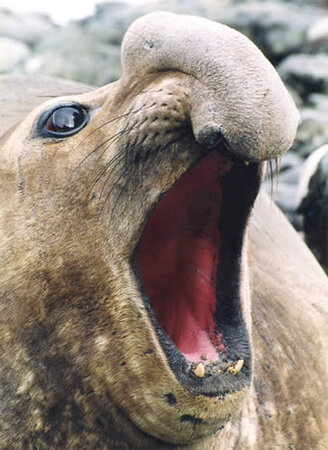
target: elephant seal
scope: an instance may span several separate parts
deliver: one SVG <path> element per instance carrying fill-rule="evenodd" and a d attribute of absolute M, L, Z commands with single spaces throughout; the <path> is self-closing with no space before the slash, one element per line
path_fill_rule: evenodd
<path fill-rule="evenodd" d="M 264 161 L 277 157 L 291 146 L 297 125 L 297 110 L 272 66 L 249 40 L 228 27 L 199 18 L 155 12 L 136 21 L 127 32 L 122 47 L 123 77 L 117 82 L 85 94 L 55 98 L 36 108 L 18 125 L 6 132 L 1 140 L 0 240 L 1 246 L 0 299 L 0 440 L 2 448 L 152 449 L 157 448 L 317 448 L 327 443 L 327 279 L 303 243 L 274 206 L 264 197 L 255 201 L 260 187 Z"/>

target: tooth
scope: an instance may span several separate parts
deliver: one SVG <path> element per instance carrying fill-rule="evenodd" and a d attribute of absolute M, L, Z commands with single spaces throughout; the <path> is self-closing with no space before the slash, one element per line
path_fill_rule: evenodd
<path fill-rule="evenodd" d="M 205 373 L 205 369 L 203 364 L 201 363 L 199 363 L 194 370 L 194 372 L 196 376 L 201 378 L 204 377 Z"/>
<path fill-rule="evenodd" d="M 235 375 L 239 373 L 242 369 L 244 364 L 244 360 L 242 358 L 234 363 L 229 367 L 228 367 L 227 371 L 232 374 Z"/>
<path fill-rule="evenodd" d="M 245 160 L 244 163 L 247 167 L 250 163 L 248 160 Z"/>

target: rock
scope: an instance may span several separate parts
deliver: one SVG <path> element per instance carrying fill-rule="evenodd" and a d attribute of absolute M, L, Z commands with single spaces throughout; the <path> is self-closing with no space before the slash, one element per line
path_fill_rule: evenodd
<path fill-rule="evenodd" d="M 102 49 L 98 49 L 96 53 L 90 54 L 86 52 L 75 54 L 68 50 L 59 52 L 54 54 L 50 51 L 45 52 L 34 56 L 25 64 L 25 73 L 30 74 L 34 74 L 41 73 L 46 75 L 53 76 L 95 85 L 100 86 L 116 80 L 120 77 L 120 56 L 116 47 L 112 48 L 108 47 Z"/>
<path fill-rule="evenodd" d="M 304 6 L 313 5 L 311 6 L 325 7 L 328 5 L 327 0 L 283 0 L 287 3 L 292 3 L 295 5 Z"/>
<path fill-rule="evenodd" d="M 296 187 L 298 184 L 299 179 L 301 170 L 301 164 L 298 165 L 280 172 L 278 180 L 278 186 L 281 182 L 283 184 L 287 184 L 292 185 Z M 295 200 L 295 207 L 296 205 L 296 198 Z"/>
<path fill-rule="evenodd" d="M 328 11 L 327 15 L 317 21 L 308 29 L 307 34 L 307 42 L 309 49 L 313 52 L 321 52 L 328 53 Z"/>
<path fill-rule="evenodd" d="M 306 195 L 302 199 L 298 208 L 298 212 L 302 215 L 303 219 L 302 226 L 306 242 L 313 252 L 323 267 L 328 272 L 328 145 L 319 149 L 306 161 L 304 171 L 307 172 L 308 180 Z M 313 162 L 315 165 L 313 168 Z"/>
<path fill-rule="evenodd" d="M 316 93 L 309 95 L 308 100 L 309 105 L 316 109 L 323 110 L 324 112 L 328 112 L 328 95 L 322 94 L 314 94 Z"/>
<path fill-rule="evenodd" d="M 314 150 L 328 142 L 328 111 L 307 107 L 300 110 L 300 123 L 297 131 L 296 138 L 293 144 L 292 149 L 297 152 L 300 156 L 304 158 L 311 154 Z"/>
<path fill-rule="evenodd" d="M 6 73 L 15 70 L 19 63 L 20 63 L 29 57 L 30 51 L 26 44 L 17 40 L 3 37 L 0 40 L 0 44 L 1 54 L 5 55 L 5 57 L 0 58 L 0 73 Z"/>
<path fill-rule="evenodd" d="M 327 153 L 328 155 L 328 144 L 327 144 L 314 151 L 305 161 L 301 166 L 301 170 L 300 177 L 298 183 L 298 187 L 297 202 L 299 206 L 304 198 L 308 195 L 310 180 L 312 176 L 316 171 L 320 162 Z"/>
<path fill-rule="evenodd" d="M 33 56 L 25 63 L 24 71 L 29 74 L 41 73 L 47 75 L 59 77 L 96 85 L 102 85 L 115 80 L 120 77 L 120 48 L 109 44 L 102 43 L 81 29 L 77 23 L 73 23 L 61 29 L 59 33 L 42 40 L 36 47 Z"/>
<path fill-rule="evenodd" d="M 282 208 L 285 213 L 294 213 L 296 209 L 296 196 L 297 188 L 294 184 L 288 183 L 279 182 L 277 189 L 274 189 L 273 197 L 276 203 Z"/>
<path fill-rule="evenodd" d="M 301 223 L 299 215 L 296 213 L 297 203 L 297 190 L 303 159 L 294 152 L 290 150 L 287 154 L 283 155 L 280 162 L 280 169 L 278 179 L 275 173 L 271 177 L 269 167 L 263 184 L 264 189 L 280 207 L 297 230 L 301 228 Z M 273 173 L 275 171 L 275 167 L 273 167 Z"/>
<path fill-rule="evenodd" d="M 119 46 L 127 28 L 136 18 L 142 15 L 144 10 L 142 7 L 138 7 L 122 2 L 108 2 L 104 3 L 96 4 L 96 11 L 94 15 L 78 22 L 83 32 L 89 36 L 89 38 L 102 43 L 110 44 Z"/>
<path fill-rule="evenodd" d="M 302 98 L 298 92 L 294 88 L 289 85 L 285 83 L 285 85 L 287 89 L 295 103 L 297 107 L 297 108 L 301 108 L 303 106 L 303 102 Z"/>
<path fill-rule="evenodd" d="M 267 192 L 283 211 L 285 213 L 289 220 L 297 230 L 300 230 L 301 226 L 300 218 L 296 211 L 297 204 L 296 200 L 297 196 L 297 185 L 294 183 L 287 183 L 280 180 L 273 180 L 272 185 L 270 180 L 266 179 L 263 184 L 263 189 Z"/>
<path fill-rule="evenodd" d="M 296 89 L 301 96 L 306 99 L 309 94 L 314 92 L 321 93 L 328 93 L 328 55 L 320 54 L 316 55 L 300 54 L 288 56 L 278 67 L 278 71 L 283 80 L 291 86 Z"/>
<path fill-rule="evenodd" d="M 152 10 L 164 10 L 182 14 L 187 14 L 203 16 L 211 19 L 212 20 L 220 20 L 223 11 L 230 7 L 233 2 L 230 0 L 158 0 L 160 1 L 148 3 L 144 5 L 147 11 Z"/>
<path fill-rule="evenodd" d="M 1 8 L 0 13 L 0 36 L 7 37 L 21 41 L 30 46 L 34 46 L 38 41 L 44 37 L 54 34 L 58 28 L 53 23 L 47 15 L 35 13 L 23 14 L 17 14 Z"/>
<path fill-rule="evenodd" d="M 285 171 L 291 169 L 301 166 L 303 162 L 303 158 L 301 158 L 298 154 L 291 150 L 290 149 L 287 153 L 282 156 L 280 164 L 280 174 L 281 174 Z"/>
<path fill-rule="evenodd" d="M 129 25 L 137 18 L 142 15 L 157 10 L 163 10 L 178 13 L 200 15 L 213 19 L 220 14 L 218 13 L 232 4 L 230 0 L 156 0 L 151 2 L 146 2 L 141 5 L 128 4 L 123 2 L 109 2 L 97 4 L 95 15 L 87 18 L 79 22 L 84 31 L 89 35 L 101 42 L 108 43 L 115 45 L 120 45 L 124 34 Z"/>
<path fill-rule="evenodd" d="M 289 4 L 269 2 L 258 3 L 257 2 L 238 5 L 225 11 L 220 18 L 224 23 L 237 29 L 248 36 L 258 46 L 271 61 L 275 62 L 279 61 L 287 55 L 301 50 L 305 39 L 307 30 L 311 24 L 315 22 L 318 17 L 319 12 L 317 9 L 304 7 L 301 9 Z"/>

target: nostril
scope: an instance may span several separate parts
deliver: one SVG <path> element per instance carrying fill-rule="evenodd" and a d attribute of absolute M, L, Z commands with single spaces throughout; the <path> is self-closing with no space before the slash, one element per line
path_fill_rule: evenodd
<path fill-rule="evenodd" d="M 213 124 L 209 125 L 208 124 L 204 126 L 195 134 L 196 141 L 209 148 L 213 148 L 217 146 L 224 138 L 218 126 Z"/>

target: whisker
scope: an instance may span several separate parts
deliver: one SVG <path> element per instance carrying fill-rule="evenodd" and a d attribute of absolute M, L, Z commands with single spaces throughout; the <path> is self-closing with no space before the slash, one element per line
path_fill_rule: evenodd
<path fill-rule="evenodd" d="M 81 166 L 84 160 L 90 156 L 92 154 L 93 154 L 102 147 L 107 144 L 110 144 L 106 146 L 104 150 L 98 158 L 98 162 L 105 153 L 110 147 L 111 144 L 115 142 L 118 138 L 123 136 L 135 128 L 136 122 L 131 128 L 125 129 L 107 138 L 94 149 L 81 161 L 79 163 L 76 167 L 72 170 L 71 175 L 69 178 L 69 183 L 70 183 L 73 177 L 73 176 L 76 172 Z M 90 191 L 91 191 L 94 186 L 97 182 L 98 180 L 98 176 L 96 176 L 93 181 L 91 187 Z M 113 157 L 113 162 L 115 162 L 115 157 Z M 102 175 L 101 172 L 99 177 Z M 89 191 L 88 197 L 90 195 Z M 115 156 L 117 157 L 119 154 Z M 106 170 L 106 166 L 105 169 L 103 170 Z"/>
<path fill-rule="evenodd" d="M 86 201 L 89 197 L 90 198 L 92 190 L 106 170 L 116 162 L 123 156 L 125 152 L 125 148 L 120 151 L 108 161 L 103 169 L 95 176 L 87 193 L 85 197 Z M 108 144 L 107 146 L 99 157 L 98 161 L 110 147 L 111 144 L 115 142 L 115 140 L 122 136 L 123 136 L 131 131 L 131 128 L 122 130 L 114 135 L 105 140 L 105 141 L 97 146 L 97 149 L 106 144 Z M 68 184 L 71 184 L 74 174 L 80 165 L 80 164 L 73 169 L 69 178 Z"/>
<path fill-rule="evenodd" d="M 274 194 L 274 190 L 273 179 L 274 175 L 273 168 L 273 162 L 271 159 L 268 163 L 269 172 L 270 186 L 270 194 L 271 200 L 273 200 Z"/>
<path fill-rule="evenodd" d="M 114 183 L 107 194 L 100 212 L 99 216 L 101 216 L 102 215 L 105 208 L 107 202 L 114 188 L 116 188 L 120 181 L 130 169 L 132 164 L 130 165 L 128 165 L 120 175 L 119 177 Z M 124 189 L 121 189 L 121 191 L 117 199 L 116 200 L 111 212 L 110 216 L 112 215 L 119 199 L 121 196 Z M 127 184 L 127 181 L 124 186 L 124 188 Z"/>
<path fill-rule="evenodd" d="M 38 95 L 35 97 L 40 98 L 57 98 L 61 96 L 62 95 Z"/>
<path fill-rule="evenodd" d="M 123 149 L 120 153 L 122 153 L 126 156 L 126 160 L 128 164 L 129 162 L 130 153 L 132 152 L 131 147 L 135 153 L 137 149 L 142 146 L 144 142 L 147 138 L 146 134 L 138 143 L 138 138 L 132 143 L 134 144 L 129 145 Z M 111 176 L 112 171 L 109 171 L 104 181 L 102 190 L 101 191 L 100 196 L 102 196 L 110 176 Z M 100 175 L 101 176 L 108 170 L 109 166 L 108 163 Z M 130 160 L 130 166 L 128 167 L 132 167 L 135 163 L 135 159 Z"/>
<path fill-rule="evenodd" d="M 125 148 L 123 148 L 119 153 L 110 159 L 110 160 L 105 166 L 96 176 L 92 182 L 87 193 L 86 198 L 90 198 L 93 190 L 96 185 L 104 174 L 112 167 L 112 169 L 110 172 L 111 175 L 113 168 L 114 170 L 114 164 L 120 161 L 123 157 L 125 153 Z M 103 187 L 101 193 L 102 194 L 104 187 Z M 105 186 L 105 182 L 104 184 L 103 186 Z"/>
<path fill-rule="evenodd" d="M 110 167 L 106 166 L 105 170 L 103 170 L 101 175 L 103 176 L 107 172 L 105 179 L 103 182 L 103 185 L 100 192 L 100 198 L 103 196 L 105 189 L 110 178 L 112 174 L 114 168 L 112 164 L 111 165 Z M 121 150 L 115 159 L 114 163 L 115 162 L 119 162 L 119 160 L 123 159 L 124 156 L 126 156 L 126 150 L 125 148 Z M 107 170 L 111 168 L 111 170 Z"/>
<path fill-rule="evenodd" d="M 278 182 L 278 180 L 279 174 L 281 166 L 281 159 L 280 157 L 276 157 L 274 161 L 275 161 L 275 175 L 277 179 Z"/>
<path fill-rule="evenodd" d="M 280 161 L 280 158 L 275 158 L 267 162 L 267 176 L 270 180 L 270 195 L 272 201 L 274 198 L 274 193 L 277 191 L 279 182 Z"/>
<path fill-rule="evenodd" d="M 103 152 L 98 159 L 99 162 L 99 160 L 110 147 L 118 138 L 123 136 L 127 134 L 131 131 L 137 128 L 136 124 L 135 123 L 132 127 L 127 129 L 123 130 L 110 138 L 105 142 L 108 143 L 109 141 L 109 145 L 105 148 Z M 94 179 L 92 183 L 92 189 L 102 176 L 113 163 L 116 162 L 117 157 L 122 153 L 125 153 L 125 148 L 107 162 L 105 166 L 98 174 Z"/>
<path fill-rule="evenodd" d="M 134 166 L 133 159 L 131 162 L 124 170 L 117 181 L 113 185 L 110 189 L 105 198 L 104 203 L 101 209 L 100 216 L 104 210 L 110 196 L 114 189 L 125 174 Z M 189 135 L 189 132 L 184 132 L 181 136 L 169 142 L 164 146 L 160 148 L 161 152 L 172 145 L 174 143 L 180 142 L 184 138 Z M 120 192 L 111 210 L 110 216 L 113 214 L 118 202 L 121 197 L 124 190 L 131 178 L 129 177 Z M 154 150 L 149 155 L 145 164 L 145 168 L 149 164 L 158 156 L 158 152 Z M 143 142 L 140 142 L 134 150 L 139 147 L 142 146 Z M 127 155 L 127 151 L 125 154 Z M 108 181 L 108 176 L 107 179 Z"/>
<path fill-rule="evenodd" d="M 135 125 L 135 123 L 131 128 L 123 130 L 122 130 L 107 138 L 100 144 L 95 147 L 79 164 L 76 169 L 80 167 L 83 163 L 89 157 L 93 154 L 97 152 L 100 148 L 109 143 L 109 144 L 104 150 L 98 158 L 98 162 L 104 154 L 110 147 L 111 144 L 120 137 L 132 130 Z"/>
<path fill-rule="evenodd" d="M 275 184 L 275 188 L 276 192 L 278 190 L 279 180 L 280 162 L 280 158 L 276 157 L 274 160 L 274 169 L 275 169 L 274 173 L 274 177 L 276 182 Z"/>
<path fill-rule="evenodd" d="M 121 119 L 130 115 L 135 114 L 145 109 L 151 108 L 151 107 L 155 106 L 154 102 L 153 104 L 146 106 L 148 105 L 143 105 L 143 106 L 135 110 L 130 111 L 127 113 L 122 114 L 116 117 L 105 122 L 94 129 L 81 141 L 80 141 L 75 149 L 76 150 L 91 136 L 102 128 L 109 124 Z M 93 154 L 100 148 L 110 140 L 112 138 L 108 138 L 108 140 L 106 140 L 101 144 L 99 145 L 85 156 L 80 162 L 76 168 L 77 169 Z"/>
<path fill-rule="evenodd" d="M 107 174 L 107 175 L 104 181 L 100 196 L 102 196 L 104 192 L 104 190 L 106 186 L 110 176 L 111 176 L 112 170 Z M 126 160 L 128 163 L 129 151 L 130 147 L 129 146 L 125 148 L 119 153 L 123 156 L 121 157 L 126 156 Z M 114 185 L 107 194 L 100 214 L 102 214 L 105 205 L 114 187 L 116 187 L 116 182 Z M 144 138 L 141 142 L 133 146 L 134 151 L 143 144 L 144 140 Z M 131 168 L 134 164 L 133 160 L 127 165 L 127 169 Z M 108 168 L 108 165 L 106 165 L 105 170 L 102 174 L 103 175 Z M 126 170 L 124 170 L 123 175 L 125 174 Z"/>
<path fill-rule="evenodd" d="M 100 171 L 94 178 L 87 193 L 86 198 L 90 198 L 93 190 L 95 186 L 101 178 L 111 166 L 114 168 L 114 163 L 118 162 L 124 156 L 126 152 L 126 148 L 124 146 L 116 155 L 112 157 Z M 133 127 L 123 130 L 110 138 L 110 139 L 106 140 L 106 144 L 110 140 L 109 144 L 104 150 L 98 159 L 99 160 L 115 141 L 118 138 L 127 134 L 131 131 L 137 128 L 137 122 L 133 126 Z M 102 195 L 104 189 L 105 181 L 102 189 L 101 194 Z M 111 170 L 110 173 L 111 175 Z"/>
<path fill-rule="evenodd" d="M 41 94 L 36 96 L 36 98 L 57 98 L 69 96 L 81 95 L 92 91 L 94 89 L 89 88 L 85 91 L 79 89 L 74 92 L 73 91 L 61 92 L 58 94 Z"/>

